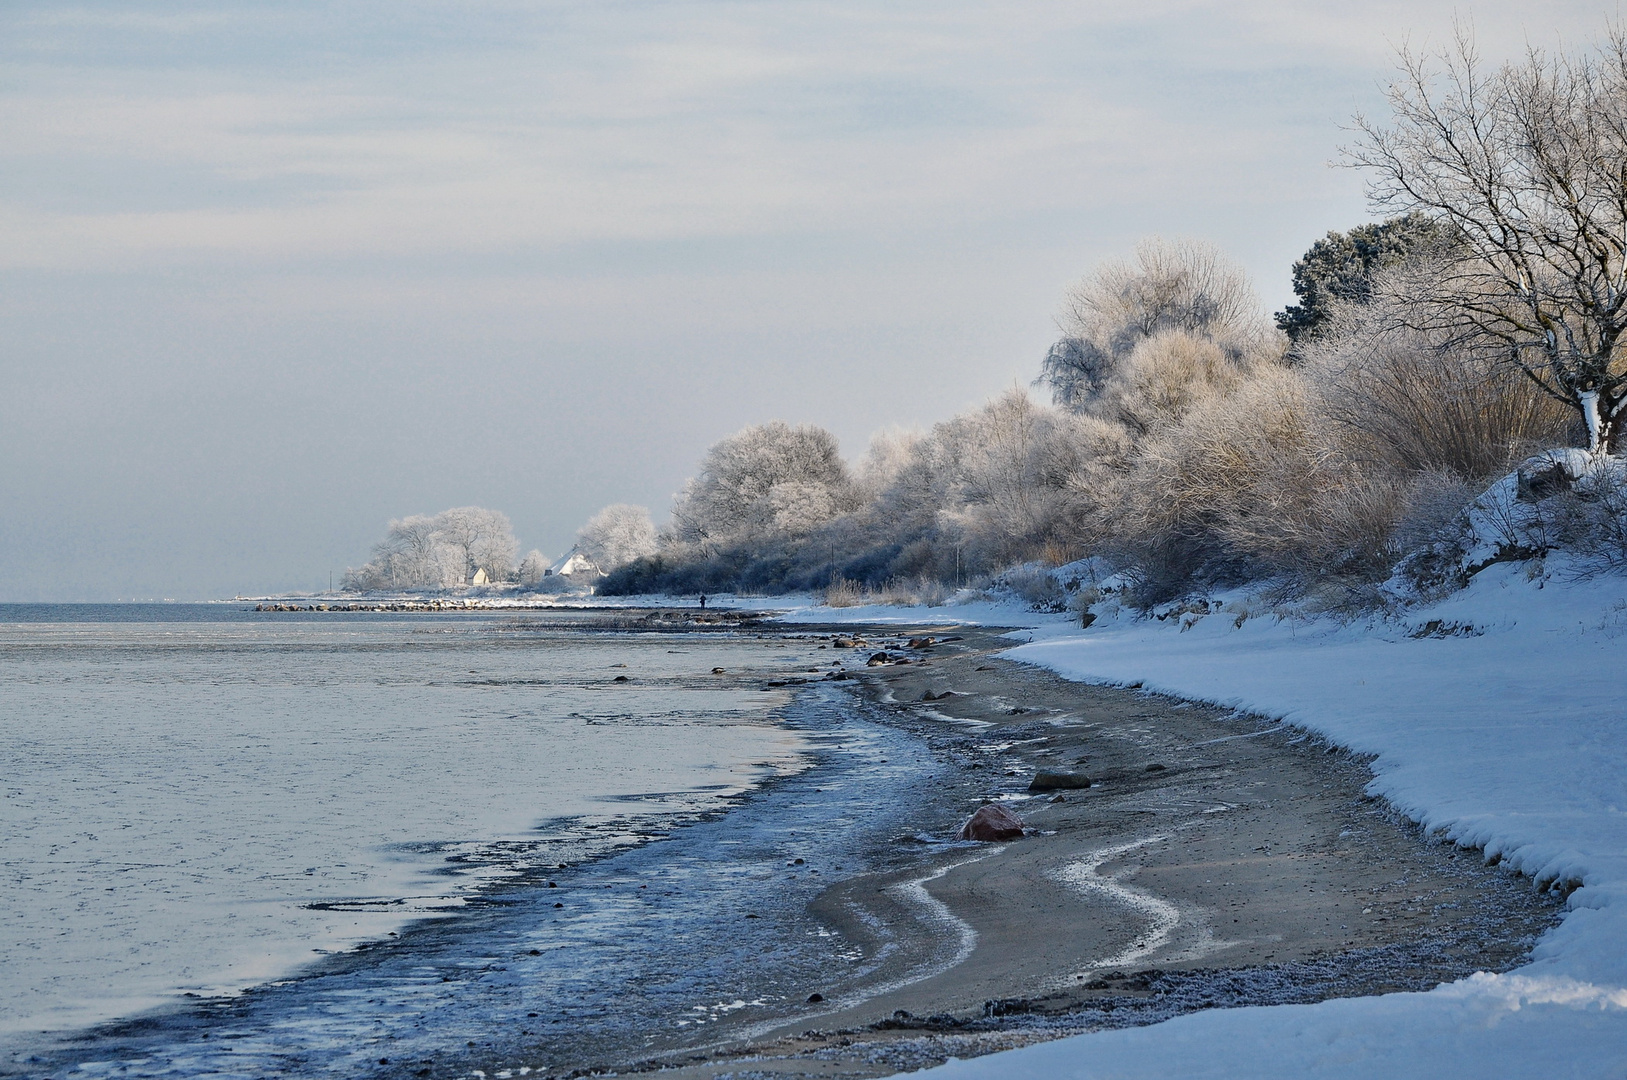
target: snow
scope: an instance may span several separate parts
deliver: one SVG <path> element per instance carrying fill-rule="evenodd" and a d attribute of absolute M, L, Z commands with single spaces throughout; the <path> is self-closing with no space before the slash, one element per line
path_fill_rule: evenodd
<path fill-rule="evenodd" d="M 929 1073 L 944 1080 L 1005 1080 L 1018 1077 L 1155 1078 L 1620 1076 L 1627 1059 L 1627 739 L 1623 738 L 1622 668 L 1627 656 L 1627 582 L 1618 577 L 1577 578 L 1563 555 L 1538 563 L 1498 563 L 1477 574 L 1466 589 L 1393 618 L 1350 624 L 1278 613 L 1241 594 L 1224 596 L 1201 612 L 1158 620 L 1108 610 L 1091 627 L 998 604 L 967 605 L 968 621 L 1028 628 L 1007 658 L 1050 668 L 1070 679 L 1124 685 L 1232 706 L 1288 721 L 1373 758 L 1370 792 L 1388 799 L 1434 839 L 1477 849 L 1543 888 L 1570 890 L 1563 922 L 1540 940 L 1527 966 L 1503 975 L 1483 973 L 1427 993 L 1202 1012 L 1148 1027 L 1094 1033 L 943 1066 Z M 784 617 L 813 621 L 870 621 L 885 611 L 894 622 L 949 622 L 964 609 L 797 609 Z"/>

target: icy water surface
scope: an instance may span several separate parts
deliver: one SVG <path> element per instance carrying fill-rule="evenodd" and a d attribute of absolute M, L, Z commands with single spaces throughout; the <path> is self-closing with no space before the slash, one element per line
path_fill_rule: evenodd
<path fill-rule="evenodd" d="M 493 901 L 493 889 L 547 889 L 540 869 L 580 865 L 684 823 L 711 819 L 728 796 L 804 768 L 818 732 L 785 720 L 786 692 L 762 692 L 762 676 L 812 667 L 816 642 L 749 632 L 591 633 L 532 616 L 253 615 L 236 608 L 96 609 L 0 607 L 0 868 L 1 1042 L 13 1064 L 44 1036 L 171 1004 L 232 994 L 321 964 L 349 988 L 319 1002 L 302 979 L 251 994 L 263 1053 L 356 1049 L 355 1023 L 378 1025 L 368 980 L 426 1001 L 452 981 L 440 968 L 494 963 L 481 941 L 513 900 Z M 551 951 L 614 932 L 615 912 L 556 908 L 532 897 L 526 909 L 576 919 Z M 490 1014 L 459 999 L 450 1015 L 414 1027 L 423 1053 L 445 1044 L 458 1024 L 485 1024 Z M 159 1073 L 220 1073 L 177 1045 Z M 546 993 L 583 974 L 564 965 L 526 991 Z M 404 942 L 376 964 L 358 942 Z M 192 1022 L 170 1018 L 171 1036 Z"/>

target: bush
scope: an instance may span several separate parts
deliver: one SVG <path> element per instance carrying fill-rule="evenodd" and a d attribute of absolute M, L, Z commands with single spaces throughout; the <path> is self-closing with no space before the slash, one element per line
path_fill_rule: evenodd
<path fill-rule="evenodd" d="M 1562 444 L 1574 435 L 1572 409 L 1542 391 L 1517 369 L 1400 326 L 1398 317 L 1382 299 L 1369 308 L 1342 307 L 1327 329 L 1301 349 L 1306 368 L 1319 383 L 1328 419 L 1342 427 L 1355 445 L 1351 451 L 1400 472 L 1448 471 L 1470 481 L 1488 481 L 1541 448 Z"/>

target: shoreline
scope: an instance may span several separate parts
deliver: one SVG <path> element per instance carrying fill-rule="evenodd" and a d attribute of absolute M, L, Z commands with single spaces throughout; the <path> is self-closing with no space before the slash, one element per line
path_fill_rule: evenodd
<path fill-rule="evenodd" d="M 329 1031 L 325 1049 L 290 1074 L 396 1077 L 569 1076 L 662 1069 L 669 1076 L 880 1076 L 1098 1029 L 1146 1024 L 1202 1009 L 1420 989 L 1482 969 L 1505 970 L 1522 962 L 1535 935 L 1558 920 L 1558 905 L 1470 853 L 1425 844 L 1414 827 L 1361 790 L 1370 776 L 1363 762 L 1295 728 L 1169 697 L 1078 683 L 993 655 L 1013 647 L 998 628 L 795 624 L 751 627 L 760 637 L 829 639 L 846 678 L 788 677 L 741 671 L 741 681 L 797 696 L 824 763 L 760 786 L 672 837 L 559 874 L 562 893 L 499 889 L 488 908 L 423 928 L 303 977 L 169 1021 L 175 1035 L 245 1021 L 259 1009 L 259 1053 L 282 1059 L 302 1022 L 328 1024 L 317 997 L 411 992 L 434 1020 L 416 1045 Z M 673 959 L 608 936 L 630 933 L 621 889 L 648 887 L 677 938 L 696 929 L 729 939 L 712 954 L 683 954 L 705 977 L 669 970 L 657 983 L 701 1001 L 701 1021 L 689 1028 L 658 1027 L 649 968 Z M 574 925 L 592 925 L 602 941 L 582 941 L 575 1000 L 524 985 L 535 962 L 502 943 L 521 936 L 547 954 Z M 963 820 L 986 799 L 1018 809 L 1034 832 L 1020 840 L 980 845 L 952 839 Z M 1091 788 L 1030 796 L 1027 783 L 1039 767 L 1088 772 Z M 139 1017 L 120 1032 L 102 1031 L 92 1057 L 160 1034 Z M 583 898 L 597 896 L 583 924 L 556 921 L 542 900 Z M 463 995 L 495 993 L 494 979 L 510 997 L 454 1018 Z M 607 1044 L 585 1036 L 594 1023 L 616 1034 Z M 909 662 L 867 667 L 877 650 Z M 449 972 L 425 989 L 417 970 Z M 246 1066 L 254 1039 L 233 1044 Z M 910 650 L 906 639 L 928 635 L 935 644 Z"/>
<path fill-rule="evenodd" d="M 599 1066 L 699 1080 L 748 1069 L 755 1076 L 882 1076 L 1098 1029 L 1148 1024 L 1201 1009 L 1301 1002 L 1424 989 L 1483 970 L 1506 971 L 1524 962 L 1537 936 L 1559 921 L 1561 904 L 1467 850 L 1427 842 L 1416 825 L 1362 790 L 1371 776 L 1364 761 L 1300 729 L 1234 711 L 1133 690 L 1068 682 L 1050 672 L 990 655 L 1012 647 L 996 630 L 956 625 L 912 630 L 962 638 L 925 651 L 927 662 L 866 669 L 857 676 L 865 698 L 958 765 L 958 776 L 918 811 L 936 847 L 893 873 L 863 875 L 835 885 L 811 906 L 815 917 L 846 940 L 880 953 L 903 937 L 955 939 L 950 961 L 916 941 L 916 970 L 885 985 L 839 989 L 794 1022 L 740 1029 L 691 1054 Z M 1021 840 L 979 846 L 945 842 L 962 820 L 984 799 L 1017 808 L 1033 831 Z M 1032 796 L 1024 789 L 1035 770 L 1060 763 L 1092 775 L 1091 788 Z M 913 889 L 939 910 L 938 930 L 907 903 L 902 896 Z M 894 637 L 899 627 L 854 627 L 841 632 Z"/>

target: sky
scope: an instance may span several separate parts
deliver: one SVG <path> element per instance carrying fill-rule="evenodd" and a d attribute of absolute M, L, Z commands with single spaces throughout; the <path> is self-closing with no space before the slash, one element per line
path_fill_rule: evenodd
<path fill-rule="evenodd" d="M 1397 47 L 1438 48 L 1465 22 L 1489 60 L 1597 39 L 1618 9 L 1598 3 L 1186 2 L 1098 3 L 822 0 L 429 4 L 416 2 L 11 3 L 0 12 L 0 600 L 201 599 L 318 588 L 366 558 L 391 518 L 475 503 L 508 513 L 524 548 L 559 556 L 587 516 L 612 501 L 648 505 L 658 521 L 708 445 L 746 425 L 776 419 L 828 427 L 855 459 L 878 429 L 928 426 L 1036 376 L 1067 287 L 1149 234 L 1209 240 L 1247 269 L 1269 311 L 1291 302 L 1290 265 L 1318 236 L 1371 219 L 1360 174 L 1334 165 L 1356 111 L 1380 117 Z"/>

